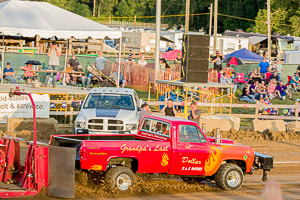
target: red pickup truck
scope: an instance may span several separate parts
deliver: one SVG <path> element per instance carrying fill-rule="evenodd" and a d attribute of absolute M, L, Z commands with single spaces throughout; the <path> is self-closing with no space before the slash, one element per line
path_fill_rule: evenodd
<path fill-rule="evenodd" d="M 178 118 L 146 115 L 141 123 L 137 135 L 132 134 L 70 135 L 55 135 L 51 137 L 50 145 L 55 146 L 73 147 L 77 149 L 77 161 L 81 169 L 86 170 L 96 170 L 104 174 L 105 185 L 111 189 L 127 190 L 134 185 L 135 179 L 135 173 L 157 173 L 180 176 L 185 181 L 210 179 L 215 181 L 216 185 L 224 190 L 236 190 L 240 188 L 243 182 L 243 178 L 244 174 L 252 174 L 255 169 L 264 169 L 263 181 L 268 177 L 266 172 L 273 168 L 273 157 L 254 152 L 252 148 L 227 139 L 221 139 L 220 143 L 215 143 L 215 138 L 207 137 L 197 124 L 191 121 Z"/>

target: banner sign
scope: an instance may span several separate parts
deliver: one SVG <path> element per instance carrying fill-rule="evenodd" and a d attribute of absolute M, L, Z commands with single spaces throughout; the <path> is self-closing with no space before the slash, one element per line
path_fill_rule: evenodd
<path fill-rule="evenodd" d="M 25 95 L 21 95 L 21 96 L 14 95 L 13 97 L 9 97 L 9 93 L 1 93 L 0 96 L 0 122 L 5 123 L 6 123 L 8 118 L 33 118 L 33 107 L 30 100 L 29 96 Z M 48 95 L 47 94 L 41 95 L 36 94 L 32 94 L 32 97 L 34 101 L 36 109 L 36 117 L 39 118 L 49 118 L 50 106 L 50 100 Z"/>

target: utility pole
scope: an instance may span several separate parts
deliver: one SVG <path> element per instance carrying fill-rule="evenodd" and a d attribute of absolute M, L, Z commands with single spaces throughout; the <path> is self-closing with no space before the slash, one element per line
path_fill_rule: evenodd
<path fill-rule="evenodd" d="M 267 21 L 268 25 L 268 58 L 271 62 L 271 16 L 270 11 L 271 13 L 270 9 L 271 10 L 270 0 L 267 0 L 267 15 L 268 23 Z"/>
<path fill-rule="evenodd" d="M 95 13 L 96 5 L 96 0 L 94 0 L 93 3 L 93 17 L 95 17 Z"/>
<path fill-rule="evenodd" d="M 160 36 L 161 20 L 161 0 L 156 0 L 156 41 L 155 58 L 155 81 L 156 81 L 158 77 L 159 66 L 159 62 L 160 46 Z"/>
<path fill-rule="evenodd" d="M 213 4 L 210 4 L 210 9 L 209 7 L 210 11 L 210 15 L 209 28 L 209 36 L 211 36 L 212 22 L 212 14 L 213 8 Z"/>
<path fill-rule="evenodd" d="M 214 42 L 213 51 L 214 55 L 216 54 L 217 38 L 217 28 L 218 20 L 217 22 L 218 18 L 217 20 L 218 8 L 218 0 L 215 0 L 215 4 L 214 15 Z"/>
<path fill-rule="evenodd" d="M 185 34 L 188 34 L 189 30 L 189 25 L 190 11 L 190 0 L 186 0 L 186 9 L 185 24 Z"/>

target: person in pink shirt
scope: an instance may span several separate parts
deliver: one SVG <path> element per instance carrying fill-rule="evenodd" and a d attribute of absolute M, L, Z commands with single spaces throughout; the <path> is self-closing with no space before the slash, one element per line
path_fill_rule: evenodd
<path fill-rule="evenodd" d="M 24 70 L 25 78 L 24 76 L 25 81 L 26 79 L 28 84 L 32 82 L 30 81 L 35 79 L 35 75 L 34 72 L 33 72 L 29 70 L 33 70 L 32 65 L 33 64 L 26 64 L 28 65 L 24 67 L 20 67 L 21 70 Z"/>
<path fill-rule="evenodd" d="M 270 99 L 272 99 L 276 97 L 277 96 L 276 94 L 276 90 L 277 84 L 275 79 L 273 79 L 269 82 L 268 86 L 267 91 L 269 98 Z"/>

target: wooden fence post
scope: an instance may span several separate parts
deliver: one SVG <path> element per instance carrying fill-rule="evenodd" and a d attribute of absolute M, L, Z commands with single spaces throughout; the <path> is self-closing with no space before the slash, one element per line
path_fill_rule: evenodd
<path fill-rule="evenodd" d="M 72 124 L 73 122 L 73 107 L 70 106 L 70 112 L 71 112 L 69 124 Z M 74 99 L 74 98 L 72 95 L 70 100 L 73 101 Z M 71 102 L 71 104 L 72 104 L 72 103 Z"/>
<path fill-rule="evenodd" d="M 256 104 L 255 117 L 255 119 L 259 119 L 258 118 L 259 104 L 259 101 L 257 101 Z"/>
<path fill-rule="evenodd" d="M 299 117 L 298 110 L 299 112 L 298 108 L 298 106 L 295 110 L 295 115 L 297 123 L 298 121 L 298 115 Z M 297 107 L 299 104 L 297 100 L 295 104 L 296 104 Z"/>

